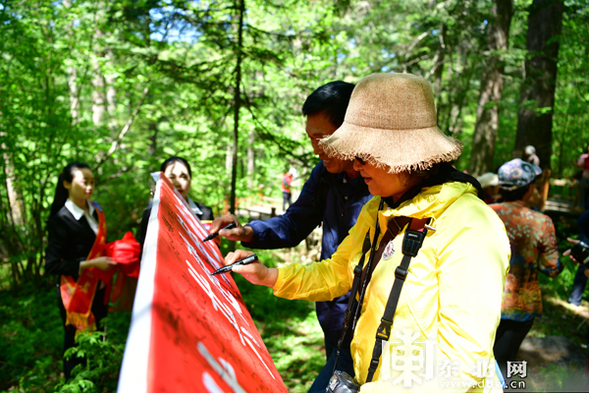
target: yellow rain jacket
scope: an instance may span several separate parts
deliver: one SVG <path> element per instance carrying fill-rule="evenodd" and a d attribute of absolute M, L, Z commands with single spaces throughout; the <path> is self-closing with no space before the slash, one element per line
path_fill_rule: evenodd
<path fill-rule="evenodd" d="M 404 231 L 394 238 L 394 255 L 379 262 L 368 285 L 351 345 L 356 378 L 362 385 L 361 392 L 395 392 L 399 391 L 444 392 L 467 391 L 502 392 L 495 370 L 495 362 L 492 349 L 501 313 L 501 303 L 506 273 L 509 269 L 510 247 L 504 225 L 492 209 L 476 196 L 476 190 L 470 183 L 448 182 L 443 184 L 425 188 L 414 198 L 401 204 L 398 208 L 378 211 L 380 197 L 374 197 L 362 209 L 357 222 L 331 259 L 308 265 L 293 264 L 279 269 L 278 279 L 273 289 L 276 296 L 291 299 L 304 299 L 312 301 L 327 301 L 346 293 L 352 288 L 353 270 L 361 256 L 362 243 L 368 230 L 373 240 L 377 213 L 382 237 L 390 217 L 403 216 L 432 219 L 429 224 L 437 230 L 429 231 L 417 256 L 412 258 L 395 314 L 391 336 L 383 351 L 379 366 L 371 383 L 365 383 L 375 341 L 375 336 L 393 285 L 395 268 L 401 263 Z"/>

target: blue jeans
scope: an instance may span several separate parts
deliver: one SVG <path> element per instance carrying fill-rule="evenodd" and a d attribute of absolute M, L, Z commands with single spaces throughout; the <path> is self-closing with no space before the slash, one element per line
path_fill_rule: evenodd
<path fill-rule="evenodd" d="M 337 352 L 337 343 L 333 342 L 326 337 L 325 340 L 327 359 L 326 363 L 313 383 L 308 393 L 325 393 L 331 378 L 334 372 L 334 368 Z M 341 351 L 337 365 L 337 370 L 344 371 L 354 377 L 354 372 L 353 363 L 349 346 L 343 345 Z"/>
<path fill-rule="evenodd" d="M 287 204 L 289 208 L 292 204 L 292 202 L 291 198 L 292 194 L 289 192 L 282 191 L 283 197 L 283 201 L 282 210 L 285 211 L 286 211 Z"/>
<path fill-rule="evenodd" d="M 576 306 L 580 306 L 582 299 L 584 290 L 588 279 L 584 274 L 585 268 L 584 266 L 579 266 L 576 273 L 570 295 L 569 294 L 568 302 Z M 587 236 L 583 232 L 578 237 L 578 239 L 586 243 L 588 242 Z"/>
<path fill-rule="evenodd" d="M 579 266 L 576 273 L 570 295 L 568 299 L 568 302 L 576 306 L 580 305 L 582 300 L 583 294 L 586 284 L 588 280 L 584 273 L 585 269 L 585 266 Z"/>

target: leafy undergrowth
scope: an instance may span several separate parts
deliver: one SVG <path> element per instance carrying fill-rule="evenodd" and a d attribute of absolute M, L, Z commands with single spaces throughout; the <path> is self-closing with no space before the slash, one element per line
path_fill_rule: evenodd
<path fill-rule="evenodd" d="M 78 349 L 92 354 L 88 369 L 84 370 L 70 384 L 65 385 L 62 371 L 63 331 L 58 309 L 55 287 L 51 285 L 36 286 L 27 284 L 18 291 L 0 291 L 0 367 L 0 392 L 52 392 L 57 391 L 80 392 L 116 392 L 118 372 L 122 357 L 130 320 L 130 313 L 110 313 L 106 321 L 106 341 L 102 341 L 100 334 L 88 335 Z"/>
<path fill-rule="evenodd" d="M 100 375 L 83 374 L 70 385 L 63 385 L 61 356 L 63 336 L 54 287 L 26 285 L 17 292 L 5 290 L 0 291 L 0 392 L 43 392 L 66 391 L 115 392 L 118 370 L 127 333 L 130 315 L 126 313 L 110 313 L 108 322 L 106 343 L 87 338 L 88 349 L 104 351 L 94 360 L 108 362 L 111 366 L 102 370 Z M 245 302 L 290 393 L 306 392 L 325 362 L 322 332 L 317 321 L 313 302 L 291 301 L 275 297 L 269 288 L 251 285 L 238 275 L 234 275 Z M 589 352 L 586 348 L 589 328 L 589 290 L 581 307 L 573 307 L 566 301 L 571 288 L 576 266 L 568 258 L 562 257 L 566 269 L 555 279 L 540 277 L 544 301 L 544 316 L 536 320 L 528 336 L 533 337 L 564 336 L 579 346 L 581 358 L 537 365 L 530 363 L 526 379 L 527 391 L 547 392 L 566 391 L 588 391 L 584 386 L 587 379 L 584 374 Z M 301 245 L 294 249 L 282 251 L 257 251 L 260 258 L 267 265 L 274 266 L 297 261 L 311 263 L 316 257 L 314 250 Z M 560 244 L 560 250 L 566 249 L 566 244 Z"/>
<path fill-rule="evenodd" d="M 283 380 L 291 393 L 301 393 L 306 392 L 325 363 L 325 353 L 323 341 L 323 334 L 316 317 L 314 303 L 306 301 L 294 300 L 287 300 L 275 297 L 271 289 L 252 285 L 240 276 L 236 274 L 235 278 L 245 302 Z M 287 251 L 256 251 L 262 262 L 269 266 L 275 266 L 296 261 L 302 261 L 310 263 L 305 247 L 300 246 Z"/>
<path fill-rule="evenodd" d="M 589 349 L 587 349 L 589 328 L 589 302 L 587 302 L 587 291 L 580 307 L 571 306 L 567 301 L 577 266 L 567 257 L 561 257 L 561 262 L 566 266 L 560 275 L 552 279 L 540 274 L 540 280 L 543 297 L 543 316 L 535 319 L 532 328 L 526 337 L 546 337 L 559 336 L 564 337 L 573 342 L 576 347 L 573 356 L 553 362 L 543 362 L 536 359 L 523 359 L 528 361 L 526 384 L 526 391 L 543 392 L 583 392 L 588 391 L 586 369 L 589 359 Z M 563 243 L 560 250 L 566 249 L 567 245 Z"/>

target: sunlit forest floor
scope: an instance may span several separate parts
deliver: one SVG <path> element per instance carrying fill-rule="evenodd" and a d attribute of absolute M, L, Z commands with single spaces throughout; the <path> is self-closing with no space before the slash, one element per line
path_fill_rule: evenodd
<path fill-rule="evenodd" d="M 63 336 L 54 288 L 48 284 L 36 287 L 29 283 L 15 293 L 4 288 L 0 290 L 0 392 L 40 392 L 69 391 L 63 384 L 61 353 Z M 290 393 L 306 392 L 325 361 L 322 332 L 316 319 L 313 302 L 290 301 L 274 297 L 270 289 L 251 285 L 238 276 L 236 280 L 245 302 Z M 583 387 L 586 380 L 585 369 L 589 356 L 586 334 L 589 329 L 589 290 L 581 307 L 572 307 L 566 302 L 576 268 L 568 258 L 562 258 L 566 270 L 556 279 L 540 277 L 544 298 L 544 316 L 535 321 L 529 337 L 564 337 L 574 344 L 576 356 L 548 362 L 539 361 L 541 356 L 525 354 L 528 365 L 525 391 L 549 392 L 560 391 L 589 391 Z M 130 313 L 110 313 L 107 327 L 107 342 L 90 348 L 97 360 L 104 359 L 110 366 L 84 376 L 95 384 L 76 391 L 101 392 L 114 392 L 130 319 Z M 317 246 L 302 244 L 291 250 L 257 252 L 266 264 L 279 264 L 300 261 L 311 264 L 316 258 Z M 573 230 L 557 223 L 560 240 L 570 235 Z M 560 245 L 561 252 L 566 249 L 566 242 Z"/>

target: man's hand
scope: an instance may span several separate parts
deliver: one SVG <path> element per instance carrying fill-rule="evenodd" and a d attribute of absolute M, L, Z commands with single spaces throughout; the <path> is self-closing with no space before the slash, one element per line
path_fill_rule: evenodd
<path fill-rule="evenodd" d="M 273 287 L 277 280 L 278 276 L 278 269 L 274 268 L 268 268 L 259 261 L 254 262 L 246 265 L 239 265 L 232 268 L 233 272 L 242 274 L 250 283 L 257 285 L 261 285 L 269 287 Z M 229 265 L 254 253 L 243 250 L 237 250 L 234 252 L 230 252 L 225 258 L 225 265 Z"/>
<path fill-rule="evenodd" d="M 574 258 L 575 257 L 571 254 L 572 248 L 567 250 L 563 253 L 563 256 L 570 256 L 570 259 L 577 263 L 578 265 L 583 266 L 583 263 Z M 578 244 L 580 241 L 575 239 L 567 238 L 568 242 L 574 245 Z M 585 276 L 589 278 L 589 269 L 585 267 L 584 272 Z"/>
<path fill-rule="evenodd" d="M 213 233 L 219 231 L 219 235 L 233 241 L 251 242 L 254 237 L 254 233 L 252 228 L 248 226 L 242 226 L 239 221 L 233 214 L 228 214 L 215 219 L 212 223 L 210 228 L 210 232 Z M 236 227 L 232 229 L 226 230 L 221 229 L 233 222 L 236 223 Z"/>
<path fill-rule="evenodd" d="M 573 255 L 571 253 L 572 248 L 568 249 L 561 255 L 566 256 L 570 256 L 570 259 L 577 263 L 577 264 L 581 265 L 581 263 L 575 259 Z M 569 238 L 567 238 L 567 241 L 572 244 L 575 245 L 579 243 L 580 241 L 575 239 Z"/>

